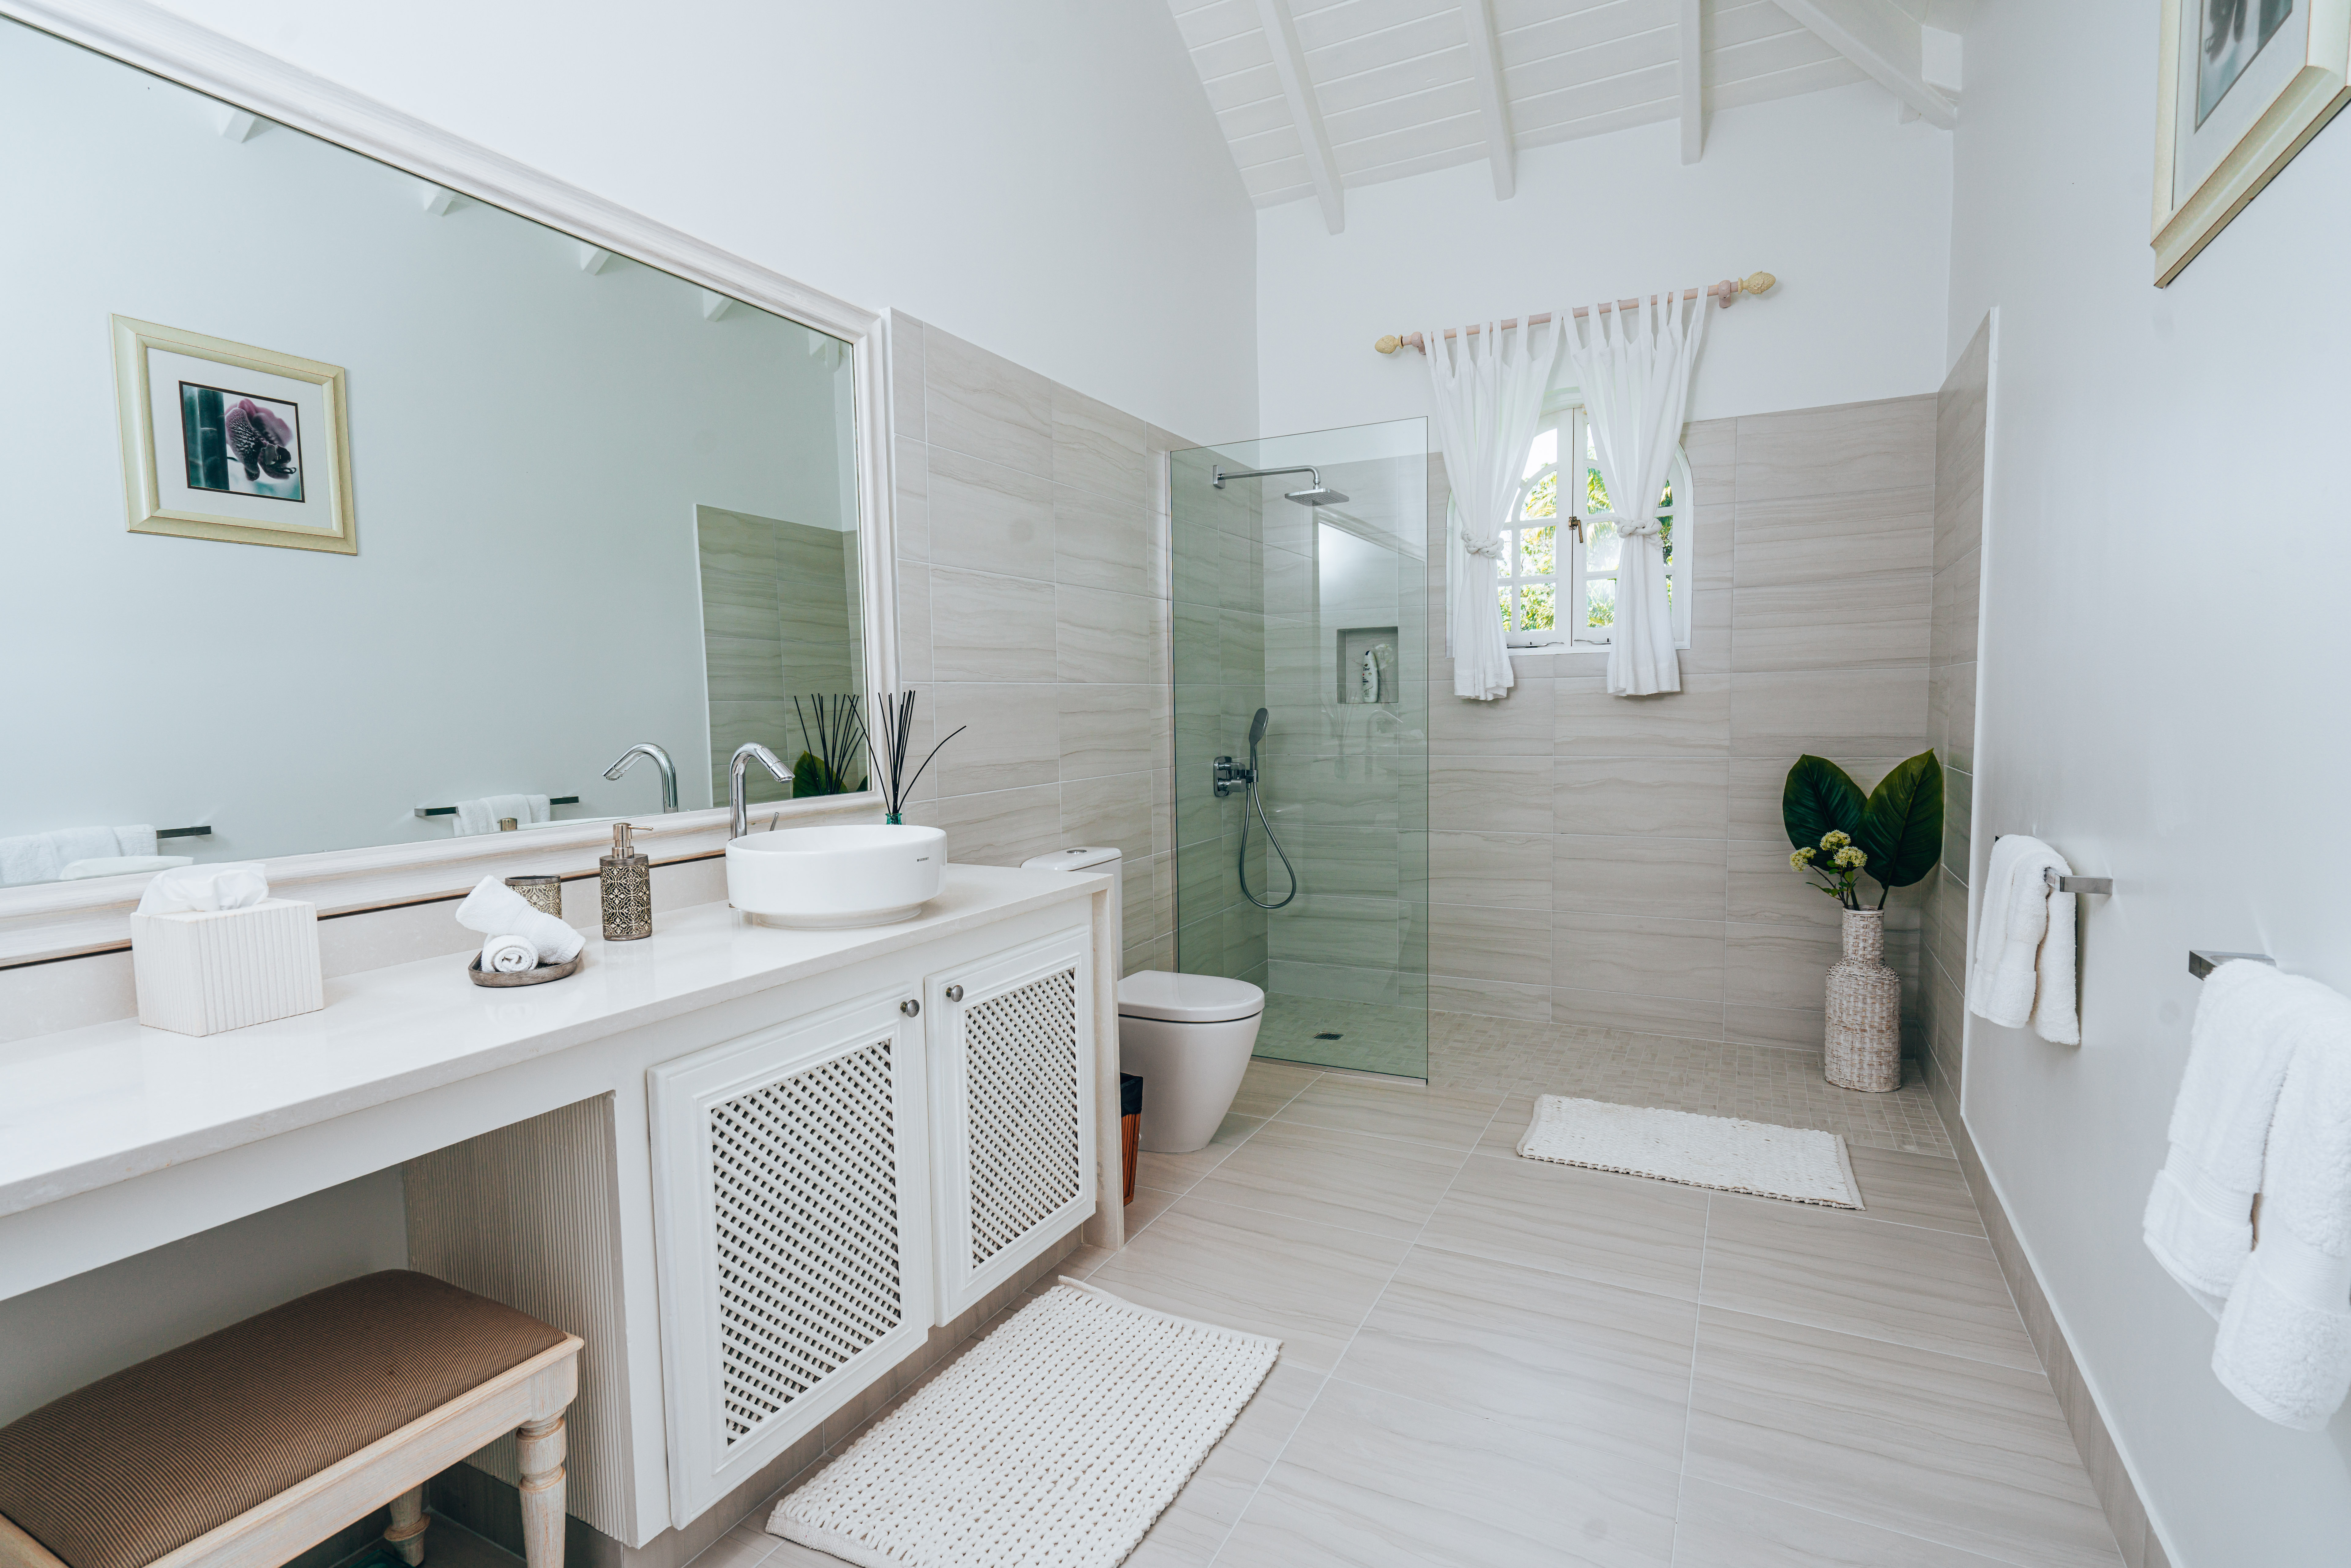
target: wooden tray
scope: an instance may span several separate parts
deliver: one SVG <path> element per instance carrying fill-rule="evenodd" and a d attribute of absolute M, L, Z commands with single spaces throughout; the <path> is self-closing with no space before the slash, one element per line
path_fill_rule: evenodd
<path fill-rule="evenodd" d="M 584 949 L 568 962 L 554 965 L 543 964 L 532 970 L 514 973 L 485 972 L 480 966 L 480 955 L 476 953 L 468 968 L 469 978 L 477 986 L 501 988 L 534 985 L 567 977 L 576 973 L 582 967 L 586 956 Z"/>

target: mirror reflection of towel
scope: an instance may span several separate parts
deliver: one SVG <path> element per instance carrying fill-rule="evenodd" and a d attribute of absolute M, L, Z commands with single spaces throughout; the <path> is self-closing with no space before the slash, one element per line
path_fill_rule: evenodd
<path fill-rule="evenodd" d="M 543 795 L 503 794 L 457 802 L 455 836 L 470 836 L 498 831 L 499 820 L 512 817 L 518 825 L 552 821 L 549 798 Z"/>
<path fill-rule="evenodd" d="M 134 856 L 151 856 L 156 853 L 156 835 L 152 824 L 120 827 L 81 827 L 0 839 L 0 885 L 16 885 L 60 880 L 69 863 L 89 860 Z"/>

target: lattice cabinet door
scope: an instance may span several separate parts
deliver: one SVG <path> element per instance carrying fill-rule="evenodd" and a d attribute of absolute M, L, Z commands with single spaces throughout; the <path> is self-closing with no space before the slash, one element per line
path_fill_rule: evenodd
<path fill-rule="evenodd" d="M 1093 1212 L 1097 1197 L 1092 974 L 1085 936 L 1075 932 L 930 977 L 931 1033 L 938 1323 L 948 1323 Z"/>
<path fill-rule="evenodd" d="M 673 1521 L 682 1527 L 773 1459 L 925 1340 L 933 1317 L 933 1270 L 923 1020 L 912 985 L 743 1037 L 649 1071 L 649 1096 Z"/>

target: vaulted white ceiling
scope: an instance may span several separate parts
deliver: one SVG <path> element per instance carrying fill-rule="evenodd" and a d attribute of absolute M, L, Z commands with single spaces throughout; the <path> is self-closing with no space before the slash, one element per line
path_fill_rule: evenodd
<path fill-rule="evenodd" d="M 1333 233 L 1343 225 L 1343 189 L 1479 160 L 1491 162 L 1498 198 L 1515 191 L 1515 151 L 1654 121 L 1681 121 L 1684 162 L 1700 158 L 1709 111 L 1874 79 L 1893 91 L 1904 115 L 1950 125 L 1959 89 L 1959 36 L 1973 0 L 1169 0 L 1178 25 L 1252 199 L 1260 206 L 1317 197 Z"/>

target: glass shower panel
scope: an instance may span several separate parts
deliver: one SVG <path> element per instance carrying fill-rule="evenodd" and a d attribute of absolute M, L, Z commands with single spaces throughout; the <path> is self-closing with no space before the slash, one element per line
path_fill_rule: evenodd
<path fill-rule="evenodd" d="M 1262 1057 L 1418 1078 L 1427 1071 L 1428 493 L 1426 421 L 1417 419 L 1180 451 L 1171 455 L 1178 969 L 1246 978 L 1269 993 L 1256 1051 Z"/>

